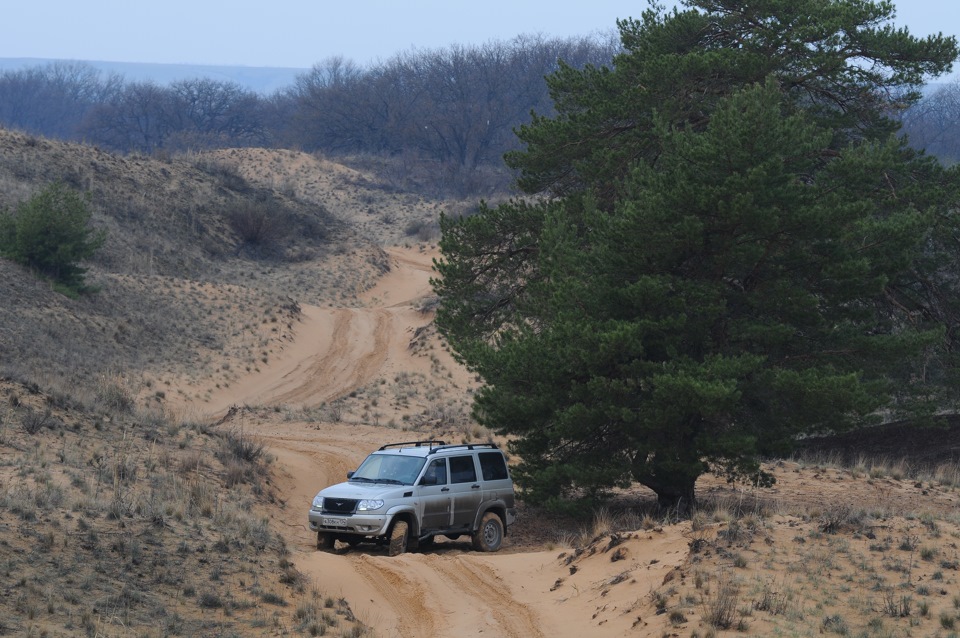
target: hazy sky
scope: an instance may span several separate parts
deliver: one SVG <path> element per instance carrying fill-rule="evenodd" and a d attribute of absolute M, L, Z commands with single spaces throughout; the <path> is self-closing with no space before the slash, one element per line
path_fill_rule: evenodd
<path fill-rule="evenodd" d="M 582 35 L 614 29 L 617 17 L 638 16 L 647 6 L 646 0 L 466 0 L 230 0 L 16 0 L 4 2 L 0 41 L 0 57 L 287 67 L 307 68 L 329 56 L 342 55 L 363 65 L 413 47 L 430 49 L 455 44 L 478 44 L 494 39 L 509 39 L 521 33 L 540 33 L 550 36 Z M 898 0 L 898 24 L 907 25 L 915 36 L 935 33 L 960 34 L 960 0 Z"/>

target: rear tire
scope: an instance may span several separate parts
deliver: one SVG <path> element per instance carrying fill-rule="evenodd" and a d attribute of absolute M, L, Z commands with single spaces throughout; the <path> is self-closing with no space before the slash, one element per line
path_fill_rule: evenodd
<path fill-rule="evenodd" d="M 409 526 L 407 522 L 403 520 L 399 520 L 395 522 L 390 535 L 389 542 L 388 555 L 392 557 L 400 555 L 405 552 L 409 538 Z"/>
<path fill-rule="evenodd" d="M 335 551 L 336 538 L 335 534 L 326 532 L 317 532 L 317 549 L 325 551 Z"/>
<path fill-rule="evenodd" d="M 496 552 L 501 546 L 504 534 L 503 523 L 497 514 L 493 512 L 488 512 L 484 514 L 479 527 L 472 535 L 472 545 L 475 550 L 486 552 Z"/>

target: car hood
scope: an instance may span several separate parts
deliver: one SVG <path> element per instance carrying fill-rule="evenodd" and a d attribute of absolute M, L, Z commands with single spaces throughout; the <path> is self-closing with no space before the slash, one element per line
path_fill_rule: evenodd
<path fill-rule="evenodd" d="M 316 495 L 325 498 L 372 499 L 378 499 L 401 498 L 405 493 L 412 492 L 414 486 L 406 485 L 395 485 L 353 482 L 344 482 L 323 489 Z"/>

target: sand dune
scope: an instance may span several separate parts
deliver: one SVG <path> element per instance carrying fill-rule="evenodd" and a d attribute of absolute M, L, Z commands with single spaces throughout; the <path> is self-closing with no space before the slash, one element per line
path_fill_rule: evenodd
<path fill-rule="evenodd" d="M 590 634 L 600 621 L 605 622 L 604 636 L 630 632 L 636 620 L 602 594 L 605 584 L 629 568 L 639 592 L 658 586 L 667 572 L 682 563 L 686 555 L 686 540 L 674 534 L 644 541 L 638 536 L 622 549 L 630 553 L 629 564 L 598 560 L 572 577 L 558 549 L 531 552 L 511 549 L 509 536 L 503 550 L 490 556 L 471 551 L 468 539 L 440 540 L 432 550 L 390 558 L 377 548 L 366 547 L 337 554 L 316 552 L 314 535 L 305 527 L 306 513 L 315 491 L 340 480 L 377 445 L 417 435 L 358 424 L 248 423 L 239 412 L 229 422 L 263 438 L 278 461 L 286 497 L 281 528 L 289 531 L 297 567 L 326 590 L 348 599 L 356 614 L 381 636 L 500 636 L 522 638 L 541 636 L 580 636 Z M 426 362 L 410 353 L 411 334 L 431 322 L 431 316 L 414 309 L 417 301 L 430 294 L 429 280 L 433 254 L 416 249 L 390 248 L 391 270 L 352 308 L 305 307 L 292 344 L 261 371 L 216 394 L 201 408 L 214 416 L 238 405 L 317 405 L 345 395 L 353 389 L 399 372 L 423 369 Z M 562 578 L 572 578 L 572 584 L 561 591 L 550 589 Z"/>

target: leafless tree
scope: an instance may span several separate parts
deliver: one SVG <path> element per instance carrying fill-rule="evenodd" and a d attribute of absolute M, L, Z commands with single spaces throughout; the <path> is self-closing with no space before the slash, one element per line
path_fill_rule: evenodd
<path fill-rule="evenodd" d="M 906 112 L 903 117 L 903 132 L 908 135 L 911 144 L 950 163 L 960 160 L 960 80 L 956 80 L 951 83 L 942 85 Z"/>

